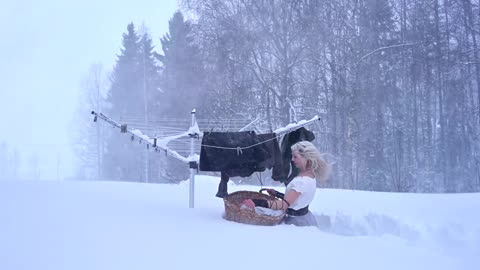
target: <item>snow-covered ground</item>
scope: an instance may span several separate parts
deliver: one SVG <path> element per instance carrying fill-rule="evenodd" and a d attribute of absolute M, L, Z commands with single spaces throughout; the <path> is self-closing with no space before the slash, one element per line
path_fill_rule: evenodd
<path fill-rule="evenodd" d="M 329 230 L 281 225 L 271 227 L 240 224 L 223 219 L 224 207 L 223 201 L 215 196 L 219 178 L 197 175 L 195 183 L 195 208 L 188 208 L 188 180 L 177 185 L 114 182 L 66 181 L 0 181 L 0 269 L 70 270 L 123 269 L 243 269 L 410 269 L 480 269 L 480 194 L 407 194 L 319 189 L 315 200 L 310 208 L 315 215 L 329 215 L 333 223 Z M 240 186 L 229 182 L 229 193 L 238 190 L 259 190 L 258 186 Z"/>

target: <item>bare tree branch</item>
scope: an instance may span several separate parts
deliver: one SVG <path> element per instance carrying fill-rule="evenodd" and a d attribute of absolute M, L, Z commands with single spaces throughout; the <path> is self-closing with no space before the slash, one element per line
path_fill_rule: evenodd
<path fill-rule="evenodd" d="M 359 66 L 357 65 L 366 58 L 373 54 L 377 52 L 386 50 L 391 49 L 399 48 L 404 47 L 409 47 L 417 45 L 422 43 L 424 42 L 415 42 L 417 43 L 404 44 L 400 44 L 389 46 L 382 47 L 378 48 L 367 54 L 363 56 L 356 62 L 355 66 Z"/>

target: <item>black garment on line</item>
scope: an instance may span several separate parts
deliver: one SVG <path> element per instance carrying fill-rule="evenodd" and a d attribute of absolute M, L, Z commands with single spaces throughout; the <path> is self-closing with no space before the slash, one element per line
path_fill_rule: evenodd
<path fill-rule="evenodd" d="M 265 143 L 261 143 L 263 138 L 252 131 L 247 131 L 243 132 L 212 132 L 204 133 L 202 140 L 202 144 L 200 154 L 199 171 L 221 171 L 230 172 L 230 176 L 237 176 L 246 177 L 252 174 L 256 171 L 265 170 L 266 166 L 265 161 L 272 157 L 272 152 Z M 250 146 L 260 144 L 253 147 Z"/>
<path fill-rule="evenodd" d="M 257 134 L 253 131 L 237 132 L 212 132 L 204 133 L 200 156 L 199 171 L 221 171 L 221 178 L 216 196 L 222 198 L 228 194 L 227 184 L 230 177 L 247 177 L 251 175 L 255 172 L 260 172 L 266 169 L 272 169 L 272 180 L 279 181 L 287 185 L 294 177 L 298 175 L 298 170 L 291 161 L 292 155 L 290 147 L 294 144 L 300 141 L 312 141 L 316 138 L 312 132 L 302 127 L 284 135 L 284 136 L 280 147 L 275 133 Z M 204 145 L 209 145 L 234 148 L 250 146 L 260 142 L 266 142 L 257 146 L 242 150 L 243 156 L 238 155 L 236 150 L 212 148 L 203 146 Z"/>
<path fill-rule="evenodd" d="M 280 181 L 286 185 L 295 177 L 297 176 L 299 172 L 292 161 L 291 162 L 292 156 L 291 146 L 298 142 L 303 141 L 307 141 L 311 142 L 315 139 L 315 135 L 310 131 L 303 127 L 302 127 L 284 135 L 282 140 L 281 147 L 281 154 L 282 152 L 281 160 L 278 164 L 273 167 L 272 174 L 272 179 L 276 181 Z"/>
<path fill-rule="evenodd" d="M 222 198 L 228 194 L 227 185 L 230 177 L 247 177 L 251 175 L 255 172 L 261 172 L 266 169 L 270 169 L 281 162 L 281 155 L 278 142 L 274 133 L 258 134 L 252 131 L 247 131 L 243 132 L 209 132 L 203 134 L 199 166 L 200 171 L 221 171 L 221 179 L 216 196 Z M 223 149 L 208 146 L 235 148 L 233 149 Z M 246 148 L 238 151 L 237 147 Z M 252 147 L 249 146 L 256 145 Z"/>

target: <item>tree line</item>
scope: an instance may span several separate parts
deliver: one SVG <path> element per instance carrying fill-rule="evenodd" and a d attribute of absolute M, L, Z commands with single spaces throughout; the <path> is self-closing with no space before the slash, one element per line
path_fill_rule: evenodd
<path fill-rule="evenodd" d="M 320 124 L 310 127 L 316 135 L 316 144 L 334 163 L 334 173 L 327 186 L 337 188 L 407 192 L 471 192 L 480 190 L 480 60 L 478 42 L 480 35 L 480 9 L 478 0 L 413 0 L 391 1 L 365 0 L 354 1 L 274 0 L 184 0 L 179 11 L 169 20 L 169 32 L 161 37 L 161 50 L 155 49 L 148 34 L 139 32 L 132 23 L 128 25 L 122 41 L 122 49 L 111 74 L 102 109 L 114 118 L 134 121 L 147 127 L 165 117 L 188 118 L 190 109 L 196 108 L 203 118 L 220 119 L 237 118 L 252 119 L 261 118 L 264 129 L 272 130 L 292 122 L 318 115 L 321 119 Z M 92 136 L 83 146 L 91 145 L 89 152 L 100 177 L 133 181 L 147 178 L 155 181 L 166 175 L 170 169 L 175 168 L 175 174 L 185 172 L 180 164 L 168 164 L 156 155 L 150 155 L 141 147 L 106 129 L 102 132 L 94 128 L 88 130 Z"/>

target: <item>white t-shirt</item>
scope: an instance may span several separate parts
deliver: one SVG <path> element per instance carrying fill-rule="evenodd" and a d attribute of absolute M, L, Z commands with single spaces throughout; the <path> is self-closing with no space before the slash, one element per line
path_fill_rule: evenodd
<path fill-rule="evenodd" d="M 286 194 L 292 189 L 302 194 L 291 204 L 289 208 L 296 210 L 303 208 L 310 204 L 313 200 L 315 195 L 316 189 L 316 179 L 306 176 L 297 176 L 287 185 L 285 193 Z"/>

